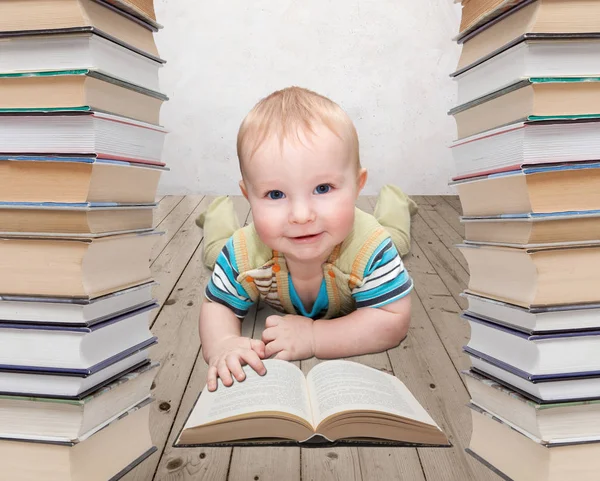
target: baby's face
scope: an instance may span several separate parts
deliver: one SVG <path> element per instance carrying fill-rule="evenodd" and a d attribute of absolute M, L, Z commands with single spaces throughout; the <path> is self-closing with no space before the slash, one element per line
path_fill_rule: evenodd
<path fill-rule="evenodd" d="M 244 180 L 240 183 L 251 205 L 254 225 L 260 238 L 267 246 L 284 254 L 287 259 L 304 262 L 324 262 L 337 244 L 341 243 L 352 230 L 356 197 L 366 181 L 366 170 L 358 171 L 348 142 L 344 142 L 323 125 L 315 130 L 316 135 L 301 135 L 301 142 L 295 140 L 285 140 L 281 149 L 278 138 L 267 139 L 244 166 Z"/>

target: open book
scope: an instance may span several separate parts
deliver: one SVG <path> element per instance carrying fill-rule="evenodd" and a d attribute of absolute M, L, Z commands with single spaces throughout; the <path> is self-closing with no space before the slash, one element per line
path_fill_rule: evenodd
<path fill-rule="evenodd" d="M 323 362 L 312 368 L 307 376 L 292 363 L 273 359 L 264 361 L 268 373 L 262 377 L 245 365 L 246 379 L 242 382 L 235 381 L 231 387 L 225 387 L 220 380 L 216 391 L 210 392 L 205 387 L 192 410 L 174 447 L 225 443 L 229 445 L 251 443 L 289 444 L 304 443 L 315 446 L 343 443 L 445 446 L 450 446 L 448 439 L 403 383 L 394 376 L 355 362 L 337 360 Z"/>

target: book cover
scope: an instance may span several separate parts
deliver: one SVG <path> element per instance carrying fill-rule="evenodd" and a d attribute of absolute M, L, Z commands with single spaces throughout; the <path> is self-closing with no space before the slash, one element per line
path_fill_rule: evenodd
<path fill-rule="evenodd" d="M 86 439 L 116 423 L 137 411 L 152 403 L 154 399 L 150 397 L 147 397 L 127 411 L 120 414 L 120 415 L 84 434 L 80 438 L 69 441 L 49 440 L 27 439 L 24 438 L 0 437 L 0 440 L 4 439 L 7 440 L 25 443 L 39 443 L 66 446 L 70 447 L 85 441 Z"/>
<path fill-rule="evenodd" d="M 157 281 L 150 281 L 129 288 L 113 292 L 100 297 L 92 298 L 56 297 L 10 295 L 0 294 L 0 301 L 32 302 L 68 304 L 89 305 L 100 302 L 115 297 L 123 295 L 152 286 L 158 285 Z"/>
<path fill-rule="evenodd" d="M 9 322 L 0 320 L 0 329 L 32 330 L 45 331 L 53 331 L 74 332 L 83 334 L 90 333 L 109 326 L 129 318 L 160 307 L 158 303 L 154 302 L 152 303 L 127 312 L 119 314 L 100 322 L 88 326 L 56 325 L 21 323 Z"/>
<path fill-rule="evenodd" d="M 85 76 L 97 79 L 117 86 L 123 88 L 135 91 L 135 92 L 165 101 L 170 99 L 163 93 L 148 89 L 141 86 L 100 71 L 88 69 L 79 69 L 77 70 L 66 70 L 48 71 L 26 72 L 0 73 L 0 80 L 5 79 L 28 78 L 34 77 L 47 78 L 51 77 L 54 78 L 64 76 Z M 0 112 L 12 112 L 21 111 L 25 112 L 46 111 L 60 111 L 92 109 L 89 107 L 84 106 L 77 108 L 53 108 L 43 109 L 27 108 L 19 109 L 1 108 Z"/>
<path fill-rule="evenodd" d="M 467 311 L 465 311 L 459 316 L 468 321 L 478 323 L 488 327 L 528 341 L 544 341 L 553 339 L 570 338 L 576 338 L 600 336 L 600 330 L 596 329 L 573 331 L 566 331 L 547 333 L 530 333 L 489 320 L 482 318 Z"/>
<path fill-rule="evenodd" d="M 25 398 L 53 399 L 67 402 L 70 401 L 78 402 L 89 396 L 94 394 L 97 391 L 116 381 L 125 375 L 150 364 L 150 360 L 146 359 L 136 363 L 124 370 L 96 384 L 90 388 L 76 395 L 71 396 L 67 395 L 61 395 L 34 393 L 10 392 L 0 391 L 0 395 L 12 397 L 18 396 Z"/>
<path fill-rule="evenodd" d="M 145 57 L 162 64 L 166 64 L 166 61 L 148 52 L 142 50 L 103 31 L 93 26 L 83 26 L 79 27 L 72 27 L 48 29 L 26 30 L 8 31 L 0 32 L 0 38 L 10 38 L 28 36 L 40 36 L 59 35 L 83 33 L 90 33 L 95 34 Z"/>
<path fill-rule="evenodd" d="M 600 398 L 596 399 L 589 399 L 577 401 L 556 402 L 552 401 L 545 401 L 541 403 L 534 401 L 530 396 L 526 396 L 517 391 L 514 387 L 510 387 L 503 384 L 487 374 L 483 374 L 470 368 L 469 370 L 461 370 L 461 374 L 472 378 L 492 388 L 537 410 L 543 411 L 547 409 L 560 408 L 571 406 L 575 406 L 591 404 L 600 404 Z"/>
<path fill-rule="evenodd" d="M 84 405 L 94 400 L 128 382 L 132 381 L 145 373 L 158 367 L 160 363 L 156 361 L 146 361 L 140 365 L 135 366 L 125 372 L 120 374 L 117 378 L 111 381 L 95 387 L 93 391 L 88 393 L 83 394 L 77 397 L 53 397 L 41 396 L 0 394 L 0 398 L 9 399 L 19 399 L 25 401 L 56 403 L 76 405 Z"/>
<path fill-rule="evenodd" d="M 148 458 L 157 451 L 157 446 L 152 446 L 154 447 L 150 448 L 143 454 L 133 461 L 126 467 L 114 476 L 107 481 L 117 481 L 122 478 L 131 471 Z"/>
<path fill-rule="evenodd" d="M 31 366 L 5 365 L 0 365 L 0 372 L 43 374 L 61 376 L 87 377 L 104 369 L 124 359 L 157 343 L 158 339 L 155 335 L 145 341 L 129 348 L 89 368 L 85 369 L 55 368 L 51 367 Z"/>
<path fill-rule="evenodd" d="M 463 43 L 471 33 L 477 30 L 480 32 L 499 21 L 499 17 L 505 18 L 507 16 L 512 14 L 536 0 L 503 0 L 502 3 L 492 10 L 487 9 L 480 15 L 468 26 L 454 37 L 453 40 L 459 43 Z"/>
<path fill-rule="evenodd" d="M 554 374 L 540 374 L 538 375 L 529 373 L 516 367 L 492 357 L 486 354 L 464 345 L 463 349 L 467 354 L 480 359 L 501 369 L 532 383 L 537 383 L 575 379 L 595 378 L 600 377 L 600 371 L 585 371 Z"/>
<path fill-rule="evenodd" d="M 164 171 L 169 171 L 165 163 L 161 162 L 141 159 L 131 159 L 127 160 L 108 157 L 100 154 L 63 154 L 59 155 L 45 154 L 32 155 L 16 154 L 6 154 L 2 153 L 0 156 L 0 161 L 16 161 L 23 162 L 27 161 L 36 162 L 65 162 L 86 163 L 90 164 L 99 163 L 121 165 L 142 166 L 145 168 L 152 168 Z"/>
<path fill-rule="evenodd" d="M 579 83 L 600 82 L 600 77 L 531 77 L 519 80 L 509 85 L 457 106 L 448 111 L 448 115 L 454 115 L 505 95 L 509 93 L 531 85 L 555 83 L 556 84 L 570 84 Z M 600 112 L 593 114 L 569 115 L 540 116 L 532 115 L 520 121 L 560 120 L 564 119 L 568 120 L 573 119 L 583 119 L 587 118 L 596 119 L 600 117 Z"/>
<path fill-rule="evenodd" d="M 468 448 L 465 448 L 465 452 L 471 456 L 505 481 L 515 481 L 503 473 L 484 459 L 478 455 Z"/>

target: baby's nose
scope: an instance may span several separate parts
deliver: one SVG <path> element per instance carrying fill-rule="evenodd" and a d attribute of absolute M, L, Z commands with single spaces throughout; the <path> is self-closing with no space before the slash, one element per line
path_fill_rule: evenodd
<path fill-rule="evenodd" d="M 290 222 L 292 223 L 303 224 L 315 220 L 315 215 L 314 210 L 310 204 L 303 202 L 298 202 L 293 204 L 290 214 Z"/>

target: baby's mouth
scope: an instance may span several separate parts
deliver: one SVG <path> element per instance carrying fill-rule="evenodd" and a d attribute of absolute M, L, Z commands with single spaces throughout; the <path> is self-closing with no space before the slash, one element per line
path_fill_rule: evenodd
<path fill-rule="evenodd" d="M 291 237 L 292 240 L 298 242 L 308 242 L 312 240 L 315 240 L 322 234 L 320 233 L 316 234 L 307 235 L 303 236 Z"/>

